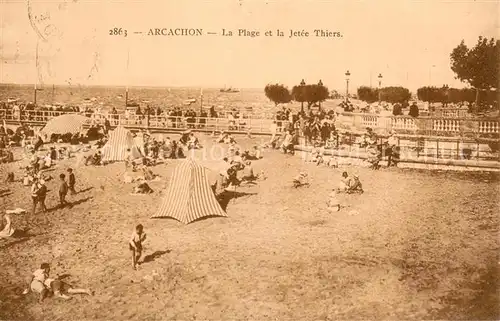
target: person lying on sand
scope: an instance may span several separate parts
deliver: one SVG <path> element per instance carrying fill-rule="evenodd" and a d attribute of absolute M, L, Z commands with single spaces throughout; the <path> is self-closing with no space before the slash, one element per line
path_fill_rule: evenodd
<path fill-rule="evenodd" d="M 60 298 L 65 300 L 69 300 L 72 298 L 66 294 L 86 294 L 92 296 L 93 292 L 88 289 L 77 288 L 73 288 L 70 284 L 62 281 L 59 277 L 55 279 L 47 278 L 44 283 L 45 287 L 51 292 L 52 292 L 55 297 Z"/>
<path fill-rule="evenodd" d="M 140 264 L 140 260 L 142 253 L 142 248 L 143 248 L 142 244 L 146 239 L 146 235 L 144 232 L 143 226 L 142 224 L 138 224 L 135 228 L 129 241 L 129 248 L 132 253 L 133 263 L 133 269 L 136 270 L 138 265 Z"/>

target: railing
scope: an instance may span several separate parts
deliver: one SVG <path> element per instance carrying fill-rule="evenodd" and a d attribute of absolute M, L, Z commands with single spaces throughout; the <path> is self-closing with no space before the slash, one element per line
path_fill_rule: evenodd
<path fill-rule="evenodd" d="M 170 129 L 180 130 L 189 128 L 206 131 L 226 131 L 249 132 L 257 134 L 272 134 L 271 126 L 274 120 L 270 119 L 256 119 L 246 118 L 238 119 L 199 117 L 187 117 L 163 115 L 159 116 L 153 115 L 149 116 L 120 114 L 73 112 L 39 111 L 24 111 L 20 114 L 12 113 L 7 113 L 6 110 L 0 110 L 0 120 L 4 119 L 11 122 L 27 122 L 41 125 L 55 117 L 66 114 L 79 114 L 84 115 L 90 118 L 88 125 L 97 124 L 103 125 L 107 119 L 112 127 L 120 125 L 131 128 Z M 288 125 L 288 121 L 277 121 L 277 133 L 282 132 Z"/>
<path fill-rule="evenodd" d="M 480 135 L 499 134 L 499 123 L 496 119 L 453 118 L 421 117 L 415 118 L 408 116 L 399 116 L 359 113 L 339 113 L 335 124 L 349 125 L 361 129 L 368 127 L 375 129 L 416 132 L 424 132 L 428 135 L 440 135 L 444 133 L 452 133 L 452 135 L 464 133 L 474 133 Z M 105 118 L 109 120 L 112 126 L 120 125 L 130 127 L 146 127 L 164 129 L 194 128 L 206 130 L 228 130 L 259 133 L 271 133 L 272 119 L 240 118 L 232 119 L 226 118 L 194 117 L 191 121 L 185 117 L 163 115 L 159 116 L 149 115 L 149 125 L 147 116 L 143 116 L 120 114 L 102 114 L 80 112 L 80 114 L 90 117 L 95 123 L 104 123 Z M 24 121 L 42 124 L 54 117 L 64 114 L 71 114 L 76 112 L 48 111 L 24 111 L 16 113 L 11 110 L 0 109 L 0 119 L 19 122 Z M 278 132 L 288 125 L 288 121 L 278 121 Z"/>
<path fill-rule="evenodd" d="M 388 131 L 393 129 L 397 131 L 424 131 L 431 134 L 437 134 L 445 132 L 458 133 L 499 134 L 499 124 L 498 120 L 490 119 L 460 118 L 453 118 L 431 117 L 426 116 L 415 118 L 408 116 L 398 116 L 386 115 L 388 116 L 360 113 L 339 113 L 337 120 L 338 124 L 350 125 L 359 128 L 363 128 L 367 127 L 383 129 Z"/>

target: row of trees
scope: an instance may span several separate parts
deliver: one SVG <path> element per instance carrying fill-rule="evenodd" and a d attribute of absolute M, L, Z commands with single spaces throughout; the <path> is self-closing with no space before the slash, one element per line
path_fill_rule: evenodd
<path fill-rule="evenodd" d="M 294 86 L 290 92 L 288 88 L 281 84 L 269 84 L 264 89 L 266 97 L 277 105 L 291 102 L 293 100 L 301 103 L 303 110 L 304 103 L 306 103 L 308 109 L 313 105 L 321 103 L 330 97 L 330 93 L 327 87 L 322 84 L 321 81 L 317 84 L 305 84 L 303 80 L 300 85 Z"/>
<path fill-rule="evenodd" d="M 494 90 L 479 90 L 475 88 L 461 88 L 463 89 L 450 88 L 445 85 L 441 87 L 422 87 L 417 90 L 417 95 L 418 99 L 431 103 L 441 103 L 445 105 L 449 103 L 454 103 L 465 102 L 472 103 L 478 100 L 482 103 L 478 106 L 497 105 L 498 103 L 498 93 Z M 483 108 L 479 108 L 480 111 Z"/>
<path fill-rule="evenodd" d="M 401 87 L 385 87 L 380 89 L 364 86 L 362 86 L 357 89 L 357 95 L 359 99 L 368 103 L 372 103 L 379 100 L 392 103 L 407 103 L 411 98 L 411 92 L 407 88 Z"/>
<path fill-rule="evenodd" d="M 458 79 L 472 87 L 471 89 L 456 89 L 445 86 L 441 88 L 435 87 L 423 87 L 418 89 L 417 94 L 418 98 L 431 103 L 438 102 L 444 103 L 465 101 L 470 102 L 475 101 L 475 106 L 479 108 L 481 102 L 485 105 L 498 104 L 500 64 L 500 40 L 479 37 L 475 46 L 471 48 L 467 47 L 463 41 L 451 51 L 450 58 L 451 68 Z M 290 92 L 287 87 L 279 84 L 265 86 L 265 95 L 277 105 L 283 103 L 287 103 L 293 100 L 302 103 L 302 108 L 305 102 L 309 108 L 313 105 L 320 103 L 330 97 L 336 98 L 340 96 L 336 91 L 330 96 L 328 89 L 322 83 L 306 85 L 303 80 L 300 85 L 294 86 Z M 357 93 L 358 99 L 370 103 L 380 100 L 395 103 L 406 103 L 411 97 L 411 93 L 407 88 L 399 87 L 387 87 L 379 89 L 363 86 L 358 88 Z"/>

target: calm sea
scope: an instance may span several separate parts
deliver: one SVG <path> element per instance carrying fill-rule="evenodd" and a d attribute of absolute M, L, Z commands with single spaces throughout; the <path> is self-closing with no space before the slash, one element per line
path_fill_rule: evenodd
<path fill-rule="evenodd" d="M 129 100 L 137 102 L 145 106 L 168 108 L 176 107 L 192 108 L 199 111 L 201 105 L 207 109 L 214 105 L 219 110 L 235 108 L 239 110 L 252 110 L 256 112 L 272 112 L 276 107 L 265 97 L 264 89 L 243 89 L 236 93 L 222 93 L 219 88 L 213 89 L 203 89 L 203 100 L 200 99 L 200 88 L 171 88 L 149 87 L 130 87 L 129 92 Z M 125 87 L 112 87 L 44 86 L 37 94 L 37 103 L 43 105 L 49 105 L 57 103 L 73 105 L 88 105 L 101 106 L 106 109 L 113 107 L 123 111 L 125 104 Z M 0 89 L 0 101 L 4 101 L 10 98 L 17 98 L 22 101 L 29 102 L 34 100 L 34 85 L 11 85 L 1 84 Z M 189 99 L 196 99 L 196 102 L 187 107 L 184 102 Z"/>

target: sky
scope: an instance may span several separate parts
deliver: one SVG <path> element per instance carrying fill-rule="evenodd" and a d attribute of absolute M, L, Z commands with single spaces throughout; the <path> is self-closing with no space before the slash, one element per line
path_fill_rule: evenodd
<path fill-rule="evenodd" d="M 41 0 L 17 1 L 1 0 L 0 8 L 0 83 L 6 83 L 137 86 L 165 86 L 261 88 L 268 83 L 282 83 L 290 87 L 305 79 L 306 83 L 316 83 L 320 80 L 331 89 L 346 91 L 346 70 L 351 72 L 349 87 L 354 88 L 363 85 L 378 86 L 378 73 L 382 74 L 382 86 L 402 85 L 413 91 L 424 85 L 463 87 L 462 83 L 454 78 L 449 59 L 450 52 L 463 40 L 470 46 L 474 46 L 478 36 L 497 37 L 500 33 L 498 12 L 500 1 L 381 0 L 377 1 L 291 0 L 175 0 L 125 1 Z M 203 28 L 203 36 L 194 37 L 147 36 L 150 28 Z M 237 29 L 260 31 L 260 37 L 220 36 L 223 28 L 237 33 Z M 317 37 L 311 32 L 317 28 L 341 33 L 342 37 L 327 38 Z M 289 38 L 290 28 L 296 31 L 309 30 L 310 37 Z M 127 31 L 127 36 L 109 36 L 109 30 L 116 27 Z M 276 29 L 283 30 L 285 37 L 276 37 Z M 263 35 L 269 29 L 275 34 L 268 37 Z"/>

